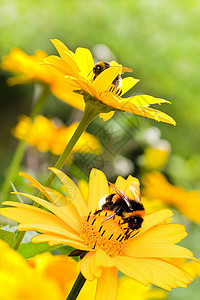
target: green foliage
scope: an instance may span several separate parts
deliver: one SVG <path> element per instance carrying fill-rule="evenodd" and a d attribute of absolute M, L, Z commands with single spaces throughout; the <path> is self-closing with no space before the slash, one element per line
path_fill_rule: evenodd
<path fill-rule="evenodd" d="M 15 238 L 16 234 L 12 232 L 0 229 L 0 239 L 5 241 L 10 247 L 13 247 L 15 242 Z"/>
<path fill-rule="evenodd" d="M 27 242 L 29 243 L 23 243 L 19 246 L 18 251 L 25 259 L 26 257 L 26 259 L 45 252 L 50 252 L 61 247 L 61 245 L 53 246 L 49 246 L 47 242 L 43 243 L 35 244 L 31 242 Z"/>

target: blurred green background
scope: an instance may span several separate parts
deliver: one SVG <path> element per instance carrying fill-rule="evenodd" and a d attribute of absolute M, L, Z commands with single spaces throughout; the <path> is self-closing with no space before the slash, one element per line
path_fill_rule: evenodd
<path fill-rule="evenodd" d="M 51 38 L 58 38 L 72 50 L 79 46 L 88 48 L 92 51 L 99 44 L 105 44 L 114 54 L 118 62 L 133 69 L 132 76 L 141 80 L 131 93 L 143 93 L 170 100 L 173 104 L 156 107 L 172 116 L 178 122 L 176 127 L 135 116 L 119 117 L 119 121 L 130 129 L 130 122 L 135 125 L 134 132 L 137 137 L 146 127 L 157 126 L 162 131 L 162 137 L 170 142 L 172 149 L 171 157 L 167 167 L 168 172 L 176 184 L 180 184 L 188 188 L 200 188 L 200 174 L 199 170 L 200 160 L 199 150 L 200 146 L 200 55 L 200 29 L 199 25 L 200 15 L 200 0 L 160 0 L 125 0 L 121 1 L 113 0 L 71 0 L 46 0 L 10 0 L 0 2 L 0 57 L 8 54 L 12 47 L 18 47 L 30 55 L 37 49 L 43 49 L 49 54 L 57 53 L 50 41 Z M 6 81 L 10 74 L 1 70 L 0 75 L 1 104 L 0 131 L 1 142 L 0 146 L 1 166 L 0 178 L 2 181 L 17 143 L 10 133 L 12 127 L 16 124 L 18 115 L 23 113 L 28 114 L 32 103 L 33 85 L 25 85 L 10 87 L 6 86 Z M 51 96 L 44 108 L 43 113 L 48 116 L 58 116 L 66 123 L 72 108 Z M 195 283 L 187 289 L 179 289 L 171 293 L 168 299 L 199 299 L 196 293 L 199 286 Z M 195 227 L 198 233 L 190 244 L 199 243 L 199 230 Z M 131 151 L 126 155 L 130 160 L 135 161 Z M 96 120 L 96 126 L 102 126 L 101 120 Z M 95 132 L 91 124 L 88 131 Z"/>

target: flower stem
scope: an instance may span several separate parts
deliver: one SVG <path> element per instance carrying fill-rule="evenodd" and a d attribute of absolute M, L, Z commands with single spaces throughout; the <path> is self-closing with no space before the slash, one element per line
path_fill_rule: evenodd
<path fill-rule="evenodd" d="M 68 300 L 74 300 L 76 299 L 84 284 L 86 280 L 80 272 L 69 294 L 67 298 L 65 299 Z"/>
<path fill-rule="evenodd" d="M 56 163 L 54 167 L 58 169 L 61 169 L 65 162 L 71 151 L 82 134 L 86 129 L 91 122 L 98 114 L 97 110 L 96 112 L 86 101 L 86 104 L 83 116 L 77 128 L 69 142 L 61 155 Z M 45 186 L 49 187 L 56 176 L 55 173 L 51 172 L 46 182 L 45 181 Z M 42 193 L 40 191 L 40 193 L 38 196 L 38 197 L 42 197 Z"/>
<path fill-rule="evenodd" d="M 90 104 L 89 100 L 86 104 L 83 116 L 77 128 L 69 142 L 60 157 L 56 163 L 54 167 L 58 169 L 61 169 L 71 151 L 82 134 L 91 122 L 99 113 L 99 111 L 94 109 L 93 105 L 90 105 Z M 51 172 L 44 185 L 47 187 L 49 187 L 53 181 L 56 175 L 52 172 Z M 15 242 L 14 249 L 17 250 L 20 244 L 19 239 L 21 242 L 25 234 L 25 232 L 21 232 Z M 38 195 L 39 198 L 44 198 L 44 196 L 41 191 Z M 32 204 L 36 207 L 40 206 L 36 203 Z"/>
<path fill-rule="evenodd" d="M 10 188 L 10 181 L 13 181 L 15 177 L 19 170 L 19 167 L 23 158 L 25 150 L 27 145 L 25 141 L 26 137 L 24 139 L 20 141 L 13 157 L 7 173 L 3 184 L 1 190 L 0 208 L 2 206 L 2 202 L 6 200 L 8 196 Z M 30 118 L 32 119 L 39 113 L 45 102 L 46 101 L 49 90 L 47 87 L 42 85 L 39 94 L 37 91 L 37 86 L 36 88 L 36 92 L 34 96 L 34 100 L 35 104 L 30 114 Z"/>

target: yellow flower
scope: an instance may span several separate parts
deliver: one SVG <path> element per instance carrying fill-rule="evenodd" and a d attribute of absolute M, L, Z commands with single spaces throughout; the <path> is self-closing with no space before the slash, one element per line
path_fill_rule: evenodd
<path fill-rule="evenodd" d="M 28 116 L 22 115 L 19 117 L 19 121 L 15 128 L 12 130 L 12 134 L 17 138 L 21 140 L 26 138 L 26 141 L 29 145 L 34 146 L 40 151 L 44 152 L 49 151 L 56 155 L 61 155 L 76 129 L 79 123 L 74 123 L 67 127 L 63 124 L 56 124 L 57 122 L 52 119 L 49 119 L 41 115 L 36 116 L 32 122 Z M 83 153 L 92 153 L 97 155 L 101 153 L 102 149 L 100 144 L 97 138 L 86 132 L 84 132 L 78 141 L 73 149 L 73 154 L 74 152 Z"/>
<path fill-rule="evenodd" d="M 149 107 L 152 104 L 170 103 L 163 99 L 157 98 L 147 95 L 137 95 L 127 98 L 120 97 L 130 90 L 139 80 L 132 77 L 123 78 L 121 87 L 116 87 L 113 83 L 118 75 L 127 70 L 131 70 L 127 68 L 123 69 L 122 65 L 115 62 L 111 62 L 109 67 L 107 68 L 97 76 L 94 76 L 93 67 L 94 69 L 94 63 L 90 50 L 83 48 L 76 48 L 75 54 L 65 46 L 61 41 L 54 39 L 52 42 L 61 56 L 50 56 L 45 59 L 45 62 L 54 72 L 56 82 L 52 88 L 52 93 L 62 100 L 75 107 L 80 109 L 84 109 L 84 101 L 86 102 L 90 100 L 95 101 L 95 106 L 100 105 L 104 107 L 105 113 L 109 113 L 104 119 L 110 118 L 113 115 L 114 111 L 126 111 L 138 115 L 150 118 L 155 120 L 173 124 L 175 125 L 175 121 L 170 117 L 164 113 Z"/>
<path fill-rule="evenodd" d="M 168 298 L 167 297 L 167 295 L 166 291 L 159 289 L 156 288 L 152 289 L 151 286 L 147 287 L 144 286 L 137 282 L 131 279 L 124 276 L 120 278 L 119 283 L 119 290 L 117 300 L 124 300 L 134 298 L 138 300 L 150 300 L 150 299 L 154 300 L 159 299 L 159 300 Z"/>
<path fill-rule="evenodd" d="M 40 254 L 27 260 L 27 262 L 29 265 L 40 273 L 40 275 L 48 278 L 55 282 L 60 288 L 62 292 L 64 297 L 64 300 L 70 291 L 78 275 L 79 269 L 78 264 L 76 261 L 69 257 L 62 255 L 52 255 L 51 253 L 45 252 L 47 253 Z"/>
<path fill-rule="evenodd" d="M 18 253 L 9 247 L 4 241 L 0 240 L 0 280 L 1 284 L 0 293 L 0 299 L 9 300 L 17 300 L 21 299 L 28 300 L 42 300 L 46 299 L 55 300 L 63 300 L 63 292 L 61 288 L 56 281 L 49 276 L 47 276 L 36 269 L 34 269 L 28 265 L 24 258 Z"/>
<path fill-rule="evenodd" d="M 53 76 L 52 72 L 46 69 L 42 66 L 40 64 L 47 56 L 47 55 L 44 51 L 40 50 L 36 50 L 34 55 L 28 55 L 20 49 L 18 48 L 13 48 L 7 56 L 3 57 L 1 65 L 1 68 L 5 70 L 14 72 L 18 74 L 20 74 L 19 75 L 12 77 L 8 79 L 8 84 L 12 86 L 12 85 L 19 84 L 35 82 L 42 82 L 48 84 L 52 84 L 53 82 Z"/>
<path fill-rule="evenodd" d="M 158 199 L 169 205 L 176 207 L 180 212 L 186 216 L 191 220 L 196 223 L 200 224 L 200 219 L 199 215 L 200 207 L 200 195 L 198 190 L 191 191 L 187 191 L 182 187 L 178 186 L 174 186 L 170 184 L 164 175 L 156 171 L 155 172 L 149 173 L 145 175 L 142 182 L 144 186 L 143 192 L 145 196 L 149 198 Z"/>
<path fill-rule="evenodd" d="M 123 276 L 119 278 L 119 287 L 118 291 L 117 300 L 137 299 L 138 300 L 157 300 L 166 299 L 167 295 L 167 292 L 161 289 L 156 288 L 152 288 L 152 286 L 151 285 L 147 287 L 125 276 Z M 95 280 L 91 282 L 87 281 L 83 287 L 78 297 L 77 296 L 77 300 L 91 300 L 95 299 L 95 294 L 97 282 L 97 280 Z"/>
<path fill-rule="evenodd" d="M 166 224 L 165 220 L 174 215 L 171 211 L 167 209 L 148 214 L 144 217 L 144 221 L 140 230 L 137 234 L 128 228 L 119 215 L 108 219 L 106 218 L 113 212 L 104 210 L 95 215 L 94 214 L 98 208 L 100 199 L 113 191 L 108 185 L 105 175 L 100 170 L 94 169 L 90 173 L 88 200 L 87 205 L 75 183 L 61 171 L 55 168 L 51 168 L 65 186 L 68 196 L 64 196 L 55 190 L 41 185 L 29 175 L 22 173 L 19 174 L 30 181 L 32 186 L 37 187 L 47 198 L 50 202 L 28 194 L 22 193 L 18 194 L 25 196 L 47 209 L 48 211 L 42 209 L 31 205 L 8 201 L 2 204 L 13 206 L 0 209 L 0 214 L 19 222 L 18 229 L 22 231 L 33 230 L 42 233 L 31 238 L 33 243 L 47 242 L 51 245 L 65 244 L 81 250 L 83 258 L 80 263 L 80 269 L 82 274 L 87 280 L 92 281 L 97 277 L 97 284 L 96 299 L 116 299 L 117 295 L 118 279 L 117 270 L 118 270 L 133 279 L 145 285 L 151 283 L 168 290 L 178 287 L 185 287 L 192 281 L 192 277 L 186 272 L 166 259 L 185 258 L 194 259 L 193 255 L 188 249 L 175 245 L 187 235 L 184 226 L 177 224 Z M 137 179 L 129 176 L 126 181 L 123 177 L 119 177 L 114 185 L 134 200 L 135 194 L 139 194 L 139 183 Z M 133 194 L 130 189 L 131 184 L 138 185 L 138 189 Z M 110 287 L 112 281 L 112 290 Z"/>
<path fill-rule="evenodd" d="M 144 159 L 144 167 L 149 170 L 161 169 L 161 168 L 165 166 L 168 160 L 169 154 L 169 148 L 162 148 L 149 146 L 145 148 L 143 157 Z"/>

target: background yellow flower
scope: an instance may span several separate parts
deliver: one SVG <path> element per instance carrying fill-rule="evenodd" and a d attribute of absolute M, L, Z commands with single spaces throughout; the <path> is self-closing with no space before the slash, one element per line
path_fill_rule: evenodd
<path fill-rule="evenodd" d="M 19 117 L 19 121 L 15 128 L 13 128 L 12 133 L 15 137 L 21 140 L 25 139 L 28 144 L 35 147 L 40 151 L 45 152 L 49 151 L 56 155 L 61 155 L 76 129 L 79 123 L 74 123 L 69 126 L 65 126 L 60 120 L 49 119 L 41 115 L 36 116 L 32 122 L 28 116 L 22 115 Z M 85 131 L 73 149 L 73 153 L 92 153 L 96 155 L 100 154 L 102 150 L 100 143 L 97 138 L 86 132 Z"/>

